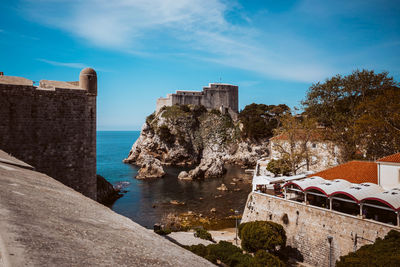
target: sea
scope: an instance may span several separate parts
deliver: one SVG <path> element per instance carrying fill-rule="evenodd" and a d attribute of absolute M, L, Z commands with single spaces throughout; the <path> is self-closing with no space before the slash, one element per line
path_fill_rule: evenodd
<path fill-rule="evenodd" d="M 190 211 L 207 216 L 210 215 L 222 217 L 231 215 L 236 210 L 242 213 L 248 195 L 251 190 L 251 177 L 241 168 L 237 166 L 227 166 L 227 172 L 223 177 L 196 181 L 182 181 L 177 178 L 179 173 L 184 170 L 188 172 L 189 168 L 181 167 L 165 167 L 166 174 L 163 178 L 139 180 L 135 178 L 139 168 L 133 165 L 122 162 L 128 155 L 133 144 L 140 135 L 140 131 L 97 131 L 97 173 L 106 178 L 111 184 L 121 186 L 127 192 L 110 207 L 114 211 L 129 218 L 147 228 L 152 228 L 155 223 L 160 223 L 163 217 L 171 213 L 179 214 Z M 223 183 L 228 187 L 229 191 L 221 191 L 216 189 Z M 181 205 L 171 204 L 178 200 Z M 210 213 L 213 207 L 217 212 Z"/>

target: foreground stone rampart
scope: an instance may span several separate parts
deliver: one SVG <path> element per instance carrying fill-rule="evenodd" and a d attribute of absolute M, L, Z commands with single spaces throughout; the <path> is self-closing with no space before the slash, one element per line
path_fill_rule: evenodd
<path fill-rule="evenodd" d="M 88 198 L 46 175 L 32 170 L 30 166 L 20 162 L 0 150 L 0 266 L 138 266 L 213 266 L 210 262 L 172 243 L 135 223 L 126 217 L 117 214 L 108 208 Z"/>

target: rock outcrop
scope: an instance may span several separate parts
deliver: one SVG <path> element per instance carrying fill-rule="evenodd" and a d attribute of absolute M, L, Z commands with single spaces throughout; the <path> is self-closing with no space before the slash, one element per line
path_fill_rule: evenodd
<path fill-rule="evenodd" d="M 232 164 L 241 165 L 246 167 L 255 166 L 257 159 L 268 154 L 267 141 L 258 143 L 246 141 L 241 138 L 240 121 L 233 121 L 228 114 L 223 114 L 216 110 L 207 111 L 203 106 L 184 105 L 161 108 L 157 114 L 154 113 L 147 117 L 140 136 L 134 144 L 128 156 L 124 161 L 141 167 L 137 178 L 160 177 L 165 173 L 161 166 L 190 166 L 194 168 L 188 172 L 181 172 L 178 178 L 186 180 L 219 177 L 225 173 L 225 164 Z"/>
<path fill-rule="evenodd" d="M 102 204 L 107 205 L 111 204 L 119 198 L 123 196 L 121 194 L 119 189 L 114 188 L 112 184 L 108 182 L 105 178 L 100 175 L 97 175 L 97 201 Z"/>
<path fill-rule="evenodd" d="M 165 172 L 163 168 L 160 160 L 150 155 L 145 155 L 140 159 L 142 159 L 140 165 L 141 167 L 136 177 L 137 179 L 154 178 L 159 178 L 164 176 Z"/>

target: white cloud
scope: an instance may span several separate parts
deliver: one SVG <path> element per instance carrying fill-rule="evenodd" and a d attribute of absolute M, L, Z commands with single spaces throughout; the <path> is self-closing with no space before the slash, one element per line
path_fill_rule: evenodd
<path fill-rule="evenodd" d="M 191 58 L 196 58 L 210 62 L 253 72 L 272 78 L 308 82 L 327 77 L 331 74 L 331 69 L 311 58 L 314 48 L 309 44 L 292 42 L 287 48 L 280 51 L 273 51 L 276 46 L 284 47 L 285 39 L 280 42 L 275 40 L 259 42 L 259 37 L 264 34 L 249 26 L 238 26 L 229 22 L 226 15 L 238 4 L 222 0 L 113 0 L 88 0 L 84 1 L 74 0 L 44 0 L 40 1 L 26 0 L 24 5 L 26 13 L 37 22 L 52 27 L 59 28 L 96 46 L 119 50 L 136 55 L 155 55 L 164 53 L 189 54 Z M 297 52 L 296 46 L 302 46 L 302 57 Z M 81 63 L 60 63 L 76 67 Z"/>
<path fill-rule="evenodd" d="M 87 65 L 82 63 L 78 63 L 62 62 L 53 61 L 45 59 L 38 58 L 37 60 L 54 66 L 60 66 L 64 67 L 73 68 L 82 69 L 87 67 Z"/>

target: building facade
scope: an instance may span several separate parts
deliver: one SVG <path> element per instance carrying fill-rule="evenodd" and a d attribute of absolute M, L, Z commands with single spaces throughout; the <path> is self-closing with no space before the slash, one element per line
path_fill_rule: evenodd
<path fill-rule="evenodd" d="M 161 98 L 157 99 L 156 112 L 157 112 L 164 106 L 171 106 L 176 104 L 181 105 L 186 105 L 190 104 L 195 105 L 202 105 L 208 109 L 219 109 L 226 110 L 230 113 L 238 113 L 238 86 L 228 84 L 214 83 L 210 83 L 208 87 L 203 87 L 203 91 L 178 91 L 174 94 L 168 94 L 166 98 Z"/>
<path fill-rule="evenodd" d="M 313 135 L 306 143 L 300 134 L 292 140 L 284 133 L 270 138 L 270 160 L 273 159 L 277 160 L 282 158 L 290 152 L 300 154 L 304 152 L 304 145 L 305 145 L 309 155 L 309 161 L 307 165 L 306 159 L 298 165 L 301 167 L 298 169 L 297 173 L 303 173 L 307 171 L 315 172 L 337 165 L 339 162 L 340 151 L 339 147 L 332 142 L 325 140 L 318 134 Z"/>

